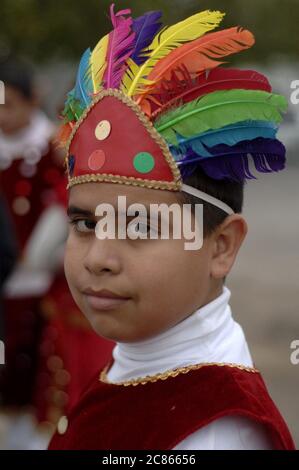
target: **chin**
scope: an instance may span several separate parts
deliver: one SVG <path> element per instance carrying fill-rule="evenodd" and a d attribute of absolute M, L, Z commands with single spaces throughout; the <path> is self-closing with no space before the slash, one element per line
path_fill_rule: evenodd
<path fill-rule="evenodd" d="M 105 318 L 98 313 L 94 314 L 89 312 L 86 316 L 92 328 L 97 335 L 104 338 L 115 342 L 122 341 L 123 334 L 121 334 L 120 330 L 120 326 L 116 325 L 114 320 L 110 318 Z"/>
<path fill-rule="evenodd" d="M 142 341 L 144 338 L 134 332 L 130 331 L 126 331 L 123 325 L 118 324 L 118 325 L 112 323 L 109 325 L 107 321 L 102 321 L 99 319 L 95 319 L 90 322 L 93 329 L 97 335 L 114 342 L 127 343 Z"/>

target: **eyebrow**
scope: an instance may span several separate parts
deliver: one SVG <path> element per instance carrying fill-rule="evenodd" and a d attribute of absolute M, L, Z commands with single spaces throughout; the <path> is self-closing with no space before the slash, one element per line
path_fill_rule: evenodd
<path fill-rule="evenodd" d="M 67 209 L 67 213 L 68 217 L 76 216 L 95 217 L 95 213 L 91 211 L 72 205 L 70 205 Z M 150 207 L 146 205 L 145 206 L 147 213 L 147 220 L 151 219 L 150 218 Z M 126 213 L 118 212 L 118 210 L 115 210 L 115 214 L 118 215 L 123 214 L 121 215 L 126 215 Z M 128 218 L 132 219 L 136 216 L 133 215 Z"/>
<path fill-rule="evenodd" d="M 68 207 L 67 211 L 67 215 L 70 217 L 75 215 L 79 215 L 91 217 L 95 215 L 91 212 L 92 211 L 86 210 L 72 205 Z"/>

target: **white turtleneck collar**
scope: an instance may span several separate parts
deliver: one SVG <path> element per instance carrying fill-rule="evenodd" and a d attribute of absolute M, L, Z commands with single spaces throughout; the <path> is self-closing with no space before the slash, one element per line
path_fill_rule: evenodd
<path fill-rule="evenodd" d="M 200 308 L 184 320 L 161 334 L 142 342 L 128 343 L 117 343 L 113 351 L 114 362 L 108 373 L 108 381 L 117 382 L 156 374 L 168 370 L 193 364 L 214 362 L 225 363 L 234 363 L 247 366 L 252 366 L 252 361 L 243 331 L 239 324 L 233 320 L 229 303 L 231 292 L 224 285 L 222 294 L 211 302 Z"/>

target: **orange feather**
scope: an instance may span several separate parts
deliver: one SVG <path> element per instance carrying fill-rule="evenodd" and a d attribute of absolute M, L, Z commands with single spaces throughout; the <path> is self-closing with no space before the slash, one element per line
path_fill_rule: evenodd
<path fill-rule="evenodd" d="M 55 138 L 55 142 L 57 142 L 60 148 L 66 145 L 71 134 L 73 126 L 69 121 L 67 124 L 61 125 L 57 132 L 57 134 Z"/>
<path fill-rule="evenodd" d="M 190 74 L 199 74 L 206 70 L 215 68 L 225 62 L 218 60 L 224 57 L 239 52 L 252 46 L 255 41 L 252 33 L 239 27 L 234 27 L 220 31 L 206 34 L 206 35 L 183 45 L 175 49 L 165 57 L 157 63 L 147 78 L 153 83 L 140 95 L 136 101 L 140 104 L 145 97 L 150 93 L 155 92 L 156 86 L 162 79 L 170 80 L 172 71 L 183 65 L 186 67 Z"/>

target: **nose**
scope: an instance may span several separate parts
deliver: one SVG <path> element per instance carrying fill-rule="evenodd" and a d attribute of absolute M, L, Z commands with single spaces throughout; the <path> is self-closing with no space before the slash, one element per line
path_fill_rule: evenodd
<path fill-rule="evenodd" d="M 122 267 L 121 255 L 118 240 L 116 239 L 110 239 L 100 240 L 95 237 L 93 241 L 90 245 L 85 257 L 84 262 L 84 266 L 86 270 L 95 275 L 100 275 L 104 273 L 117 274 L 121 273 Z"/>

